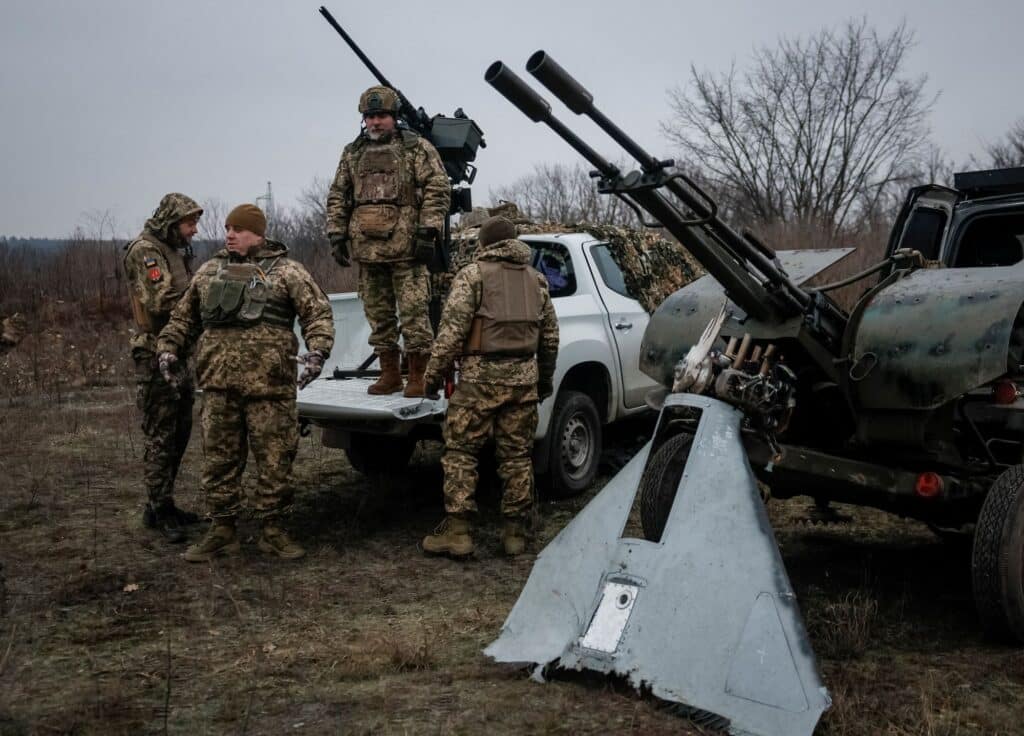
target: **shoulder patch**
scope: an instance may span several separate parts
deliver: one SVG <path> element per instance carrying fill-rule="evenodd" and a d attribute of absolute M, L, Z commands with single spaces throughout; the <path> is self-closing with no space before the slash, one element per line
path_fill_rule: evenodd
<path fill-rule="evenodd" d="M 147 269 L 151 268 L 157 265 L 156 259 L 151 257 L 144 257 L 144 264 Z"/>
<path fill-rule="evenodd" d="M 150 267 L 147 262 L 148 273 L 148 277 L 151 282 L 157 282 L 161 280 L 162 276 L 162 272 L 159 266 L 154 265 Z"/>

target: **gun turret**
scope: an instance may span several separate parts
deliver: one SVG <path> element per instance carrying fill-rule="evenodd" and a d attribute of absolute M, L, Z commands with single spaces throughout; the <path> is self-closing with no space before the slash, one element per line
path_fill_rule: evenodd
<path fill-rule="evenodd" d="M 844 313 L 823 294 L 807 291 L 791 280 L 771 249 L 750 236 L 737 233 L 719 217 L 716 202 L 691 179 L 674 168 L 674 162 L 653 157 L 595 107 L 592 94 L 543 51 L 537 51 L 527 61 L 527 69 L 574 113 L 587 115 L 638 162 L 642 170 L 622 173 L 553 115 L 549 104 L 499 60 L 492 64 L 485 73 L 485 79 L 534 122 L 543 122 L 594 166 L 600 192 L 619 197 L 636 212 L 646 227 L 662 226 L 676 237 L 723 287 L 731 300 L 749 316 L 762 322 L 777 323 L 802 315 L 810 326 L 813 340 L 829 347 L 834 355 L 847 319 Z M 654 218 L 655 222 L 647 221 L 644 212 Z"/>

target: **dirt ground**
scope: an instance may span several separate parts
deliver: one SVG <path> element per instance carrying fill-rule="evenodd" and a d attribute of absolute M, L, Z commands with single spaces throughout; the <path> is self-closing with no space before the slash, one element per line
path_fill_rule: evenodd
<path fill-rule="evenodd" d="M 61 396 L 61 403 L 39 398 L 10 399 L 0 411 L 0 734 L 267 734 L 300 733 L 393 734 L 704 733 L 659 702 L 601 677 L 558 675 L 543 686 L 482 656 L 481 649 L 493 640 L 531 569 L 532 556 L 510 561 L 499 556 L 493 493 L 486 507 L 479 556 L 467 564 L 423 557 L 417 544 L 441 517 L 438 447 L 420 448 L 408 474 L 370 480 L 354 472 L 339 451 L 323 448 L 315 436 L 303 438 L 296 467 L 297 504 L 292 526 L 311 554 L 295 564 L 266 558 L 249 543 L 241 556 L 192 566 L 139 523 L 143 502 L 138 480 L 142 441 L 130 388 L 106 388 Z M 842 509 L 853 517 L 843 525 L 807 525 L 804 500 L 770 503 L 773 523 L 834 703 L 818 728 L 820 735 L 1024 734 L 1024 654 L 980 637 L 971 601 L 967 546 L 939 540 L 923 526 L 861 509 Z M 579 499 L 543 503 L 537 552 L 597 490 Z M 181 506 L 202 508 L 197 483 L 203 447 L 196 435 L 178 486 Z M 242 525 L 250 542 L 255 527 Z"/>

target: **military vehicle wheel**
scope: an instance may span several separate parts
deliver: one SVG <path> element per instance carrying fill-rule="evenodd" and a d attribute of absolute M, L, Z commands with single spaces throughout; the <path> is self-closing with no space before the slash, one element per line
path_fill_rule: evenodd
<path fill-rule="evenodd" d="M 694 437 L 687 433 L 680 433 L 673 436 L 661 445 L 650 460 L 641 479 L 639 488 L 641 524 L 645 538 L 650 541 L 659 541 L 664 530 L 689 454 Z"/>
<path fill-rule="evenodd" d="M 390 471 L 400 471 L 407 466 L 415 447 L 416 440 L 406 437 L 390 437 L 370 434 L 354 433 L 351 437 L 351 446 L 345 449 L 346 456 L 354 469 L 365 475 Z"/>
<path fill-rule="evenodd" d="M 602 426 L 596 406 L 588 395 L 575 391 L 559 392 L 553 411 L 549 432 L 550 447 L 546 483 L 549 492 L 557 498 L 578 494 L 590 486 L 597 475 L 602 443 Z"/>
<path fill-rule="evenodd" d="M 1008 469 L 996 478 L 985 499 L 976 525 L 972 557 L 972 578 L 975 603 L 982 626 L 987 633 L 1002 639 L 1012 638 L 1024 644 L 1024 466 L 1016 465 Z"/>

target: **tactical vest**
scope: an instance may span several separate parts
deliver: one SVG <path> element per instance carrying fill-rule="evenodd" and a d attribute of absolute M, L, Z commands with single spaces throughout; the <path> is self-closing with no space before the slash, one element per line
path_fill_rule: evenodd
<path fill-rule="evenodd" d="M 191 248 L 186 248 L 184 252 L 171 247 L 154 237 L 145 235 L 129 243 L 125 248 L 123 267 L 127 275 L 127 259 L 132 249 L 136 244 L 144 242 L 155 247 L 160 251 L 169 267 L 170 273 L 166 275 L 170 280 L 171 292 L 176 299 L 180 298 L 190 284 L 192 273 L 190 266 L 192 256 Z M 134 320 L 139 329 L 147 333 L 158 334 L 169 318 L 169 313 L 160 316 L 159 320 L 155 322 L 140 300 L 134 288 L 133 279 L 129 273 L 128 285 L 130 301 Z M 151 267 L 160 267 L 155 260 Z M 149 264 L 144 263 L 143 267 L 149 270 Z"/>
<path fill-rule="evenodd" d="M 499 261 L 478 261 L 482 279 L 482 294 L 481 303 L 472 321 L 469 335 L 464 348 L 464 353 L 496 356 L 523 357 L 535 355 L 539 346 L 542 300 L 537 272 L 526 265 Z"/>
<path fill-rule="evenodd" d="M 352 216 L 357 232 L 370 239 L 388 239 L 399 222 L 399 209 L 417 204 L 413 173 L 410 169 L 408 157 L 403 150 L 415 147 L 417 136 L 400 131 L 387 144 L 373 144 L 364 140 L 358 141 L 353 163 L 353 202 L 355 206 Z"/>
<path fill-rule="evenodd" d="M 256 263 L 240 263 L 222 262 L 210 282 L 200 305 L 203 328 L 232 327 L 251 327 L 261 324 L 267 324 L 291 330 L 296 316 L 292 303 L 275 295 L 270 282 L 270 276 L 281 257 L 264 259 Z"/>

